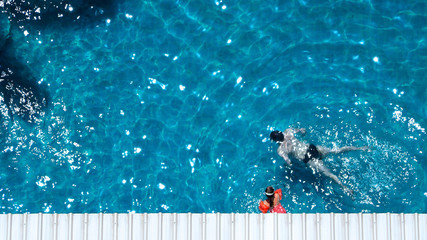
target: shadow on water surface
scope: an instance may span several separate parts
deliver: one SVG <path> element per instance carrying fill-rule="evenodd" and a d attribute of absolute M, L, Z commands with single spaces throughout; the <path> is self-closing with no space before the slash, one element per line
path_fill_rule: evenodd
<path fill-rule="evenodd" d="M 38 84 L 37 81 L 28 68 L 17 60 L 14 55 L 13 39 L 9 37 L 4 45 L 0 50 L 0 90 L 4 103 L 7 107 L 7 113 L 12 120 L 15 115 L 19 116 L 25 121 L 29 123 L 34 123 L 39 121 L 40 117 L 44 115 L 44 111 L 48 104 L 49 94 L 43 87 L 44 86 Z M 2 113 L 2 119 L 6 114 Z"/>
<path fill-rule="evenodd" d="M 66 1 L 62 0 L 52 0 L 48 1 L 40 0 L 35 0 L 27 1 L 23 0 L 21 1 L 7 1 L 0 5 L 0 11 L 10 16 L 13 22 L 17 23 L 26 22 L 31 22 L 32 25 L 39 28 L 44 27 L 48 27 L 51 25 L 60 24 L 60 28 L 69 27 L 82 26 L 86 27 L 96 23 L 106 18 L 114 16 L 117 12 L 118 6 L 118 0 L 70 0 Z"/>
<path fill-rule="evenodd" d="M 0 90 L 4 103 L 7 107 L 7 112 L 2 112 L 2 119 L 7 114 L 13 121 L 13 116 L 17 115 L 27 122 L 32 123 L 38 122 L 48 104 L 49 95 L 46 88 L 38 84 L 30 69 L 16 58 L 14 45 L 19 43 L 15 42 L 10 32 L 10 28 L 18 27 L 23 25 L 40 30 L 47 27 L 54 27 L 60 29 L 70 27 L 89 27 L 98 23 L 99 21 L 115 15 L 117 11 L 117 0 L 76 0 L 70 1 L 56 0 L 48 1 L 40 0 L 24 1 L 0 1 L 0 22 L 1 26 L 0 47 Z"/>
<path fill-rule="evenodd" d="M 44 109 L 47 105 L 48 101 L 48 96 L 47 92 L 41 88 L 26 66 L 18 61 L 15 57 L 13 42 L 10 32 L 10 23 L 8 17 L 4 14 L 0 14 L 0 21 L 1 25 L 0 34 L 0 90 L 2 99 L 2 119 L 8 115 L 13 120 L 14 115 L 17 115 L 27 122 L 32 123 L 37 122 L 37 121 L 43 113 Z"/>

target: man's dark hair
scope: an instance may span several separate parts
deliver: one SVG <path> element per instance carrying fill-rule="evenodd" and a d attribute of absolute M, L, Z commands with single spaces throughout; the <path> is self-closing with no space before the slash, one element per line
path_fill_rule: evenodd
<path fill-rule="evenodd" d="M 276 131 L 271 132 L 270 135 L 270 140 L 272 140 L 276 142 L 283 142 L 284 140 L 284 134 L 281 132 L 276 130 Z"/>

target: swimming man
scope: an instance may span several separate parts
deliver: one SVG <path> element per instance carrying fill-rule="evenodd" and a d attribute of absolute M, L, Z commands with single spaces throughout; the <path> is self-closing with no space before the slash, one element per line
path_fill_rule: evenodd
<path fill-rule="evenodd" d="M 293 129 L 290 128 L 285 130 L 284 132 L 278 131 L 273 131 L 270 135 L 270 139 L 280 144 L 277 150 L 278 154 L 286 161 L 288 165 L 292 165 L 289 155 L 309 165 L 312 169 L 320 171 L 323 174 L 329 177 L 342 187 L 344 191 L 352 195 L 353 191 L 349 189 L 339 180 L 337 176 L 332 173 L 328 168 L 324 166 L 322 159 L 331 153 L 337 154 L 340 153 L 357 150 L 366 150 L 370 149 L 366 146 L 362 147 L 347 146 L 336 149 L 329 149 L 325 147 L 321 146 L 316 146 L 313 144 L 308 144 L 304 142 L 299 141 L 295 136 L 296 133 L 300 133 L 304 135 L 306 132 L 305 128 Z"/>

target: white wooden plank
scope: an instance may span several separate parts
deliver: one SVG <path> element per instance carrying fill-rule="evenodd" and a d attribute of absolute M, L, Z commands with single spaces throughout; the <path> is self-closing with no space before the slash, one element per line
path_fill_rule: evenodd
<path fill-rule="evenodd" d="M 99 213 L 98 216 L 98 240 L 102 240 L 104 239 L 103 236 L 103 230 L 104 222 L 103 224 L 104 220 L 103 213 Z"/>
<path fill-rule="evenodd" d="M 118 213 L 114 213 L 113 216 L 113 240 L 118 240 Z"/>
<path fill-rule="evenodd" d="M 419 220 L 418 225 L 419 223 L 419 239 L 422 240 L 427 239 L 427 214 L 419 214 L 418 216 Z"/>
<path fill-rule="evenodd" d="M 336 237 L 335 230 L 335 217 L 334 213 L 331 213 L 330 216 L 330 225 L 331 239 L 334 240 L 335 240 L 335 235 Z"/>
<path fill-rule="evenodd" d="M 148 220 L 147 225 L 148 229 L 147 234 L 149 240 L 154 239 L 152 240 L 157 240 L 159 236 L 158 229 L 158 218 L 159 220 L 158 214 L 148 214 Z"/>
<path fill-rule="evenodd" d="M 9 239 L 14 240 L 21 240 L 23 235 L 23 227 L 22 229 L 23 223 L 23 215 L 19 214 L 13 214 L 8 218 L 10 218 L 9 221 L 11 221 L 11 232 L 9 236 Z"/>
<path fill-rule="evenodd" d="M 346 213 L 344 214 L 345 228 L 345 239 L 348 240 L 349 240 L 349 217 L 348 213 Z"/>
<path fill-rule="evenodd" d="M 402 240 L 406 240 L 405 227 L 405 217 L 403 213 L 400 214 L 400 219 L 401 223 L 400 226 L 402 227 L 400 227 Z"/>
<path fill-rule="evenodd" d="M 217 231 L 217 227 L 216 214 L 207 214 L 206 217 L 206 223 L 208 227 L 206 229 L 206 239 L 209 240 L 216 240 L 218 232 Z"/>
<path fill-rule="evenodd" d="M 334 224 L 335 222 L 334 229 L 334 233 L 335 231 L 334 238 L 337 240 L 344 240 L 346 239 L 346 235 L 345 228 L 346 230 L 345 215 L 343 214 L 334 214 Z"/>
<path fill-rule="evenodd" d="M 68 216 L 65 214 L 58 214 L 57 219 L 57 239 L 60 240 L 68 240 Z M 28 230 L 28 234 L 31 234 L 30 230 L 29 232 Z M 28 217 L 29 217 L 32 215 L 30 214 Z M 28 226 L 30 226 L 29 224 Z"/>
<path fill-rule="evenodd" d="M 129 213 L 127 216 L 128 226 L 128 238 L 129 240 L 133 240 L 133 218 L 134 214 L 133 213 Z"/>
<path fill-rule="evenodd" d="M 293 233 L 292 220 L 293 216 L 292 218 L 292 213 L 288 213 L 287 215 L 288 225 L 288 239 L 293 239 Z"/>
<path fill-rule="evenodd" d="M 206 213 L 203 213 L 202 216 L 202 240 L 206 240 L 206 232 L 207 224 L 206 226 L 207 221 L 206 217 Z"/>
<path fill-rule="evenodd" d="M 158 213 L 158 214 L 157 218 L 158 216 L 157 223 L 158 221 L 157 228 L 157 239 L 160 240 L 162 239 L 162 235 L 163 223 L 163 215 L 162 213 Z"/>
<path fill-rule="evenodd" d="M 391 222 L 391 217 L 390 213 L 386 213 L 387 223 L 387 229 L 386 236 L 387 234 L 387 239 L 391 240 L 391 227 L 392 229 Z"/>
<path fill-rule="evenodd" d="M 305 222 L 306 230 L 306 239 L 309 240 L 316 240 L 318 228 L 317 230 L 317 223 L 316 214 L 306 214 L 306 224 Z"/>
<path fill-rule="evenodd" d="M 145 212 L 143 218 L 144 222 L 143 220 L 144 226 L 144 240 L 147 240 L 148 238 L 148 214 L 146 213 Z"/>
<path fill-rule="evenodd" d="M 301 220 L 301 229 L 302 239 L 305 240 L 307 239 L 307 235 L 306 220 L 306 213 L 302 213 Z"/>
<path fill-rule="evenodd" d="M 37 239 L 40 240 L 42 239 L 42 234 L 43 220 L 42 216 L 43 216 L 40 212 L 37 217 Z"/>
<path fill-rule="evenodd" d="M 71 229 L 72 233 L 72 237 L 71 240 L 83 240 L 84 236 L 84 215 L 82 214 L 73 214 L 72 228 Z"/>
<path fill-rule="evenodd" d="M 7 214 L 5 218 L 6 224 L 5 223 L 6 227 L 6 238 L 4 239 L 8 240 L 11 240 L 12 238 L 12 214 Z"/>
<path fill-rule="evenodd" d="M 177 213 L 174 213 L 173 216 L 173 240 L 177 240 L 178 239 L 177 234 Z"/>
<path fill-rule="evenodd" d="M 187 223 L 188 217 L 187 219 L 187 214 L 179 213 L 181 214 L 177 214 L 177 239 L 188 239 L 190 238 L 187 231 L 188 231 L 187 227 Z"/>
<path fill-rule="evenodd" d="M 129 227 L 128 223 L 129 221 L 128 214 L 118 214 L 118 239 L 123 240 L 128 240 L 129 234 Z"/>
<path fill-rule="evenodd" d="M 316 213 L 316 240 L 320 240 L 321 234 L 320 223 L 321 219 L 321 215 L 318 213 Z"/>
<path fill-rule="evenodd" d="M 249 220 L 250 216 L 249 213 L 245 213 L 245 240 L 249 240 L 251 235 L 249 233 L 249 225 L 250 227 L 249 222 L 250 224 Z"/>
<path fill-rule="evenodd" d="M 401 219 L 399 214 L 391 214 L 391 239 L 402 239 L 401 236 Z"/>
<path fill-rule="evenodd" d="M 143 223 L 143 219 L 144 215 L 142 214 L 133 214 L 133 224 L 132 231 L 133 239 L 139 240 L 143 240 L 144 238 L 143 232 L 144 228 L 143 229 L 144 224 Z"/>
<path fill-rule="evenodd" d="M 349 214 L 348 218 L 349 222 L 349 227 L 348 231 L 349 236 L 349 240 L 361 240 L 361 237 L 359 233 L 359 229 L 360 229 L 359 225 L 359 221 L 358 214 Z"/>
<path fill-rule="evenodd" d="M 191 224 L 191 239 L 194 240 L 199 240 L 203 239 L 202 232 L 202 215 L 200 214 L 191 214 L 191 218 L 189 220 Z"/>
<path fill-rule="evenodd" d="M 362 214 L 363 230 L 363 240 L 373 240 L 373 232 L 374 234 L 373 227 L 373 215 L 371 214 Z"/>
<path fill-rule="evenodd" d="M 68 218 L 67 221 L 68 225 L 67 229 L 68 237 L 67 235 L 67 240 L 73 240 L 73 222 L 74 217 L 72 213 L 69 213 L 67 217 Z"/>
<path fill-rule="evenodd" d="M 278 239 L 278 227 L 279 229 L 278 222 L 278 215 L 279 215 L 278 213 L 274 213 L 273 216 L 273 224 L 274 228 L 273 232 L 274 230 L 274 235 L 273 239 L 276 240 Z"/>
<path fill-rule="evenodd" d="M 420 215 L 417 213 L 416 212 L 414 219 L 415 217 L 415 225 L 416 233 L 415 231 L 416 237 L 415 239 L 418 240 L 422 239 L 421 238 L 420 223 Z"/>
<path fill-rule="evenodd" d="M 54 240 L 58 240 L 58 215 L 59 214 L 55 213 L 53 215 L 52 221 L 53 219 L 53 238 Z M 23 239 L 26 239 L 25 235 Z"/>
<path fill-rule="evenodd" d="M 53 216 L 52 214 L 43 214 L 42 217 L 42 223 L 43 221 L 42 228 L 42 239 L 45 240 L 53 240 L 53 229 L 54 225 Z"/>
<path fill-rule="evenodd" d="M 23 238 L 21 239 L 26 240 L 29 238 L 27 237 L 28 231 L 28 215 L 26 212 L 23 216 Z"/>
<path fill-rule="evenodd" d="M 216 213 L 216 233 L 217 231 L 216 238 L 217 240 L 221 239 L 221 215 L 220 213 Z"/>
<path fill-rule="evenodd" d="M 331 228 L 331 217 L 333 217 L 329 214 L 320 214 L 320 235 L 320 239 L 325 240 L 327 240 L 332 239 L 332 235 L 330 230 Z"/>
<path fill-rule="evenodd" d="M 161 233 L 162 239 L 173 239 L 173 233 L 174 227 L 173 229 L 174 222 L 173 224 L 174 219 L 173 218 L 173 214 L 172 214 L 166 213 L 168 214 L 162 214 L 162 235 Z"/>
<path fill-rule="evenodd" d="M 409 240 L 416 239 L 416 235 L 415 220 L 415 214 L 405 214 L 405 231 L 406 235 L 405 238 Z"/>
<path fill-rule="evenodd" d="M 28 214 L 27 219 L 27 231 L 26 235 L 29 237 L 26 239 L 37 239 L 38 225 L 38 214 Z"/>
<path fill-rule="evenodd" d="M 103 225 L 102 226 L 102 240 L 113 240 L 114 230 L 114 218 L 113 214 L 102 214 L 102 221 Z"/>
<path fill-rule="evenodd" d="M 246 214 L 235 214 L 235 239 L 246 239 L 246 225 L 245 218 Z"/>
<path fill-rule="evenodd" d="M 376 228 L 377 235 L 377 239 L 380 240 L 387 240 L 388 238 L 388 229 L 389 231 L 388 222 L 388 215 L 386 214 L 376 214 L 377 220 L 377 225 L 376 223 L 377 229 Z"/>
<path fill-rule="evenodd" d="M 89 217 L 87 213 L 86 212 L 83 216 L 83 240 L 88 240 L 88 225 Z"/>
<path fill-rule="evenodd" d="M 377 214 L 375 213 L 372 214 L 373 224 L 373 236 L 374 240 L 378 240 L 378 229 Z"/>
<path fill-rule="evenodd" d="M 278 235 L 277 239 L 280 240 L 288 240 L 289 238 L 289 232 L 288 215 L 286 214 L 278 214 L 277 224 L 278 226 Z"/>
<path fill-rule="evenodd" d="M 231 216 L 230 217 L 231 224 L 230 227 L 230 238 L 228 239 L 235 240 L 235 213 L 232 213 L 227 215 Z"/>
<path fill-rule="evenodd" d="M 263 218 L 263 239 L 267 240 L 274 239 L 274 214 L 263 214 L 262 213 L 261 218 Z"/>
<path fill-rule="evenodd" d="M 88 226 L 87 239 L 90 240 L 97 240 L 99 237 L 99 215 L 97 214 L 88 214 L 88 219 L 87 228 Z"/>
<path fill-rule="evenodd" d="M 259 226 L 260 222 L 260 216 L 263 214 L 249 214 L 249 235 L 251 240 L 254 239 L 260 239 L 260 230 Z"/>
<path fill-rule="evenodd" d="M 221 216 L 220 221 L 221 219 L 220 229 L 221 227 L 221 233 L 220 235 L 221 239 L 231 239 L 231 219 L 229 214 L 223 214 L 219 215 Z"/>
<path fill-rule="evenodd" d="M 8 215 L 4 214 L 0 214 L 0 239 L 7 239 L 8 229 L 8 224 L 7 219 Z"/>
<path fill-rule="evenodd" d="M 292 214 L 292 224 L 291 222 L 292 230 L 292 239 L 295 240 L 303 240 L 303 235 L 302 230 L 303 232 L 302 221 L 302 214 Z"/>

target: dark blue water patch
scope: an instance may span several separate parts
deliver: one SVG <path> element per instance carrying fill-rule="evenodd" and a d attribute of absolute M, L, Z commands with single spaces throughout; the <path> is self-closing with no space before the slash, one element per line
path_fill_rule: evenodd
<path fill-rule="evenodd" d="M 10 36 L 10 23 L 9 19 L 7 15 L 0 12 L 0 49 L 2 49 L 4 45 Z"/>
<path fill-rule="evenodd" d="M 33 123 L 40 122 L 40 118 L 44 115 L 49 102 L 49 95 L 44 86 L 44 84 L 39 84 L 28 67 L 17 60 L 13 52 L 13 45 L 12 38 L 9 38 L 7 42 L 0 52 L 0 73 L 1 75 L 0 90 L 4 99 L 4 104 L 7 106 L 9 118 L 13 119 L 14 116 L 18 116 L 28 123 Z"/>
<path fill-rule="evenodd" d="M 35 1 L 6 1 L 0 10 L 8 15 L 14 23 L 27 24 L 34 27 L 43 28 L 52 25 L 63 27 L 67 27 L 88 26 L 97 24 L 101 20 L 113 17 L 117 13 L 118 7 L 118 1 L 114 0 L 76 0 L 62 1 L 58 0 L 48 1 L 37 0 Z"/>

